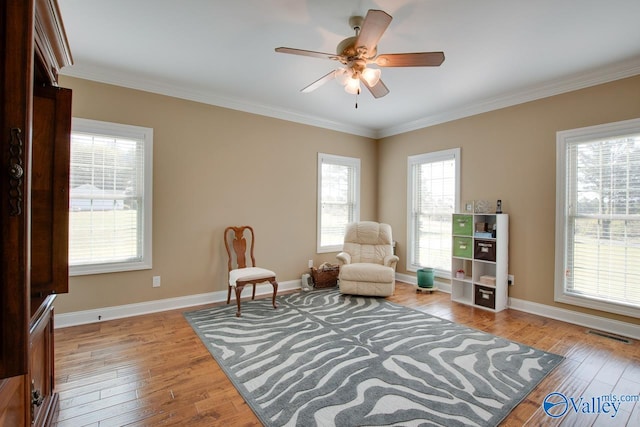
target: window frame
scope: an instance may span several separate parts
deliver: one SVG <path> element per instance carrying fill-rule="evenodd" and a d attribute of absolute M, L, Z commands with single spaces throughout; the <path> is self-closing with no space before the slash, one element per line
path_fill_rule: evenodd
<path fill-rule="evenodd" d="M 593 296 L 580 295 L 566 290 L 565 273 L 567 266 L 567 253 L 569 238 L 573 236 L 568 229 L 570 196 L 568 177 L 570 167 L 568 163 L 567 146 L 574 143 L 591 142 L 598 140 L 619 138 L 636 134 L 640 134 L 640 118 L 618 122 L 556 132 L 556 210 L 555 233 L 555 259 L 554 300 L 558 302 L 602 311 L 634 317 L 640 317 L 640 308 L 597 298 Z"/>
<path fill-rule="evenodd" d="M 407 161 L 407 252 L 406 267 L 407 271 L 415 272 L 422 267 L 429 267 L 415 264 L 413 260 L 416 254 L 414 252 L 415 245 L 414 241 L 416 229 L 413 212 L 414 212 L 416 189 L 415 185 L 414 166 L 426 163 L 434 163 L 440 161 L 444 161 L 453 159 L 455 163 L 455 184 L 454 207 L 452 214 L 459 212 L 460 208 L 461 166 L 461 148 L 455 148 L 408 156 Z M 451 279 L 451 272 L 436 268 L 434 272 L 435 276 L 447 279 Z M 449 230 L 451 240 L 451 230 Z"/>
<path fill-rule="evenodd" d="M 69 264 L 69 276 L 75 276 L 152 269 L 152 216 L 153 194 L 153 129 L 145 127 L 116 123 L 80 118 L 72 117 L 72 133 L 81 133 L 114 137 L 129 138 L 144 141 L 143 164 L 143 198 L 142 205 L 143 209 L 142 218 L 143 223 L 141 228 L 142 236 L 142 242 L 141 247 L 142 257 L 139 261 L 110 262 L 76 265 Z"/>
<path fill-rule="evenodd" d="M 317 253 L 323 253 L 338 252 L 342 250 L 344 244 L 334 245 L 322 245 L 322 164 L 325 163 L 353 167 L 355 171 L 353 179 L 351 183 L 353 190 L 352 194 L 354 199 L 352 202 L 354 206 L 352 222 L 360 221 L 360 191 L 361 169 L 361 162 L 360 158 L 351 157 L 322 153 L 318 153 L 317 174 L 317 247 L 316 249 Z"/>

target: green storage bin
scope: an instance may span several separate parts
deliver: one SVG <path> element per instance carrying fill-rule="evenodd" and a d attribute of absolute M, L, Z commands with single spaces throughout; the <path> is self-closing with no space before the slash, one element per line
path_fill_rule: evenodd
<path fill-rule="evenodd" d="M 473 215 L 466 215 L 454 214 L 452 222 L 452 234 L 454 235 L 473 236 Z"/>
<path fill-rule="evenodd" d="M 417 271 L 417 280 L 419 288 L 433 288 L 434 284 L 434 268 L 422 268 Z"/>
<path fill-rule="evenodd" d="M 453 236 L 453 257 L 467 258 L 471 259 L 473 255 L 473 245 L 471 237 L 461 237 Z"/>

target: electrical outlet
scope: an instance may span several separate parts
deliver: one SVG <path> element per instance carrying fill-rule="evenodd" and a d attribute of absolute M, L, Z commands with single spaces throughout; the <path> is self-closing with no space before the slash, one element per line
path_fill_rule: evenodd
<path fill-rule="evenodd" d="M 308 268 L 312 268 L 313 266 L 313 261 L 314 260 L 310 259 L 308 261 Z"/>
<path fill-rule="evenodd" d="M 161 277 L 159 276 L 153 276 L 152 285 L 152 287 L 160 287 L 161 283 Z"/>
<path fill-rule="evenodd" d="M 514 275 L 508 275 L 508 285 L 514 285 Z"/>

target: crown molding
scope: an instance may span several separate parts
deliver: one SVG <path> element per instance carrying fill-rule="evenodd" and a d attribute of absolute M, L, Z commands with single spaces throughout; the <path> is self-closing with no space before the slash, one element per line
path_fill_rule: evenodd
<path fill-rule="evenodd" d="M 63 68 L 59 74 L 178 98 L 250 113 L 361 136 L 376 139 L 380 139 L 491 111 L 516 105 L 633 76 L 640 74 L 640 56 L 632 59 L 585 72 L 531 86 L 521 90 L 506 93 L 458 108 L 429 115 L 420 119 L 395 126 L 379 129 L 371 129 L 302 114 L 289 110 L 276 108 L 241 99 L 225 97 L 212 93 L 198 92 L 147 79 L 136 78 L 124 73 L 107 71 L 102 68 L 78 64 Z"/>
<path fill-rule="evenodd" d="M 378 139 L 408 132 L 463 118 L 516 105 L 581 89 L 633 76 L 640 74 L 640 56 L 633 59 L 612 64 L 598 69 L 569 76 L 529 87 L 521 90 L 510 92 L 456 109 L 445 111 L 403 124 L 379 130 L 375 135 Z"/>
<path fill-rule="evenodd" d="M 61 75 L 83 79 L 153 93 L 235 110 L 283 120 L 370 138 L 375 138 L 377 134 L 375 130 L 302 114 L 289 110 L 264 105 L 241 99 L 221 96 L 217 94 L 191 90 L 148 79 L 144 79 L 124 73 L 105 70 L 94 66 L 76 64 L 70 67 L 66 67 L 60 71 Z"/>

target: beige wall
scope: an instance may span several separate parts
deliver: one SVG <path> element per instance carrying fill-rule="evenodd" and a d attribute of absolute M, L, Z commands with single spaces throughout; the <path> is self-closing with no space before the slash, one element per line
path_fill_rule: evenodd
<path fill-rule="evenodd" d="M 260 263 L 277 272 L 280 281 L 296 280 L 307 270 L 307 259 L 314 259 L 317 266 L 324 261 L 335 261 L 335 253 L 316 255 L 316 205 L 317 152 L 361 157 L 362 219 L 377 219 L 377 142 L 371 139 L 159 95 L 62 76 L 61 86 L 73 89 L 73 116 L 77 117 L 149 127 L 154 129 L 153 172 L 153 270 L 71 277 L 69 294 L 60 295 L 56 303 L 56 313 L 62 313 L 100 308 L 217 291 L 226 291 L 226 255 L 221 234 L 227 225 L 251 224 L 256 230 L 256 257 Z M 152 278 L 161 275 L 161 288 L 152 288 Z"/>
<path fill-rule="evenodd" d="M 318 151 L 362 158 L 362 218 L 391 223 L 401 259 L 397 271 L 406 274 L 406 180 L 407 156 L 461 146 L 462 160 L 462 199 L 502 199 L 504 211 L 510 214 L 510 271 L 516 283 L 510 290 L 510 297 L 618 319 L 638 324 L 640 320 L 553 303 L 555 220 L 555 140 L 557 131 L 640 117 L 640 76 L 630 78 L 385 138 L 380 141 L 130 89 L 63 77 L 60 85 L 73 89 L 73 114 L 78 117 L 151 127 L 154 131 L 153 270 L 74 277 L 70 281 L 70 293 L 57 298 L 56 312 L 62 313 L 226 290 L 226 259 L 221 234 L 226 225 L 249 223 L 257 229 L 257 259 L 277 272 L 281 281 L 299 279 L 311 257 L 317 263 L 335 260 L 335 254 L 316 254 L 316 168 Z M 151 279 L 155 274 L 162 277 L 162 287 L 151 288 Z"/>
<path fill-rule="evenodd" d="M 557 131 L 630 119 L 640 117 L 640 76 L 626 79 L 470 117 L 383 139 L 379 147 L 379 220 L 392 225 L 401 261 L 398 265 L 398 272 L 406 273 L 407 182 L 407 156 L 457 147 L 461 147 L 461 200 L 486 199 L 494 204 L 497 199 L 502 199 L 504 212 L 510 214 L 509 270 L 515 277 L 515 285 L 510 288 L 510 296 L 528 301 L 580 311 L 640 324 L 638 319 L 591 311 L 567 305 L 554 303 L 555 221 L 555 151 Z"/>

